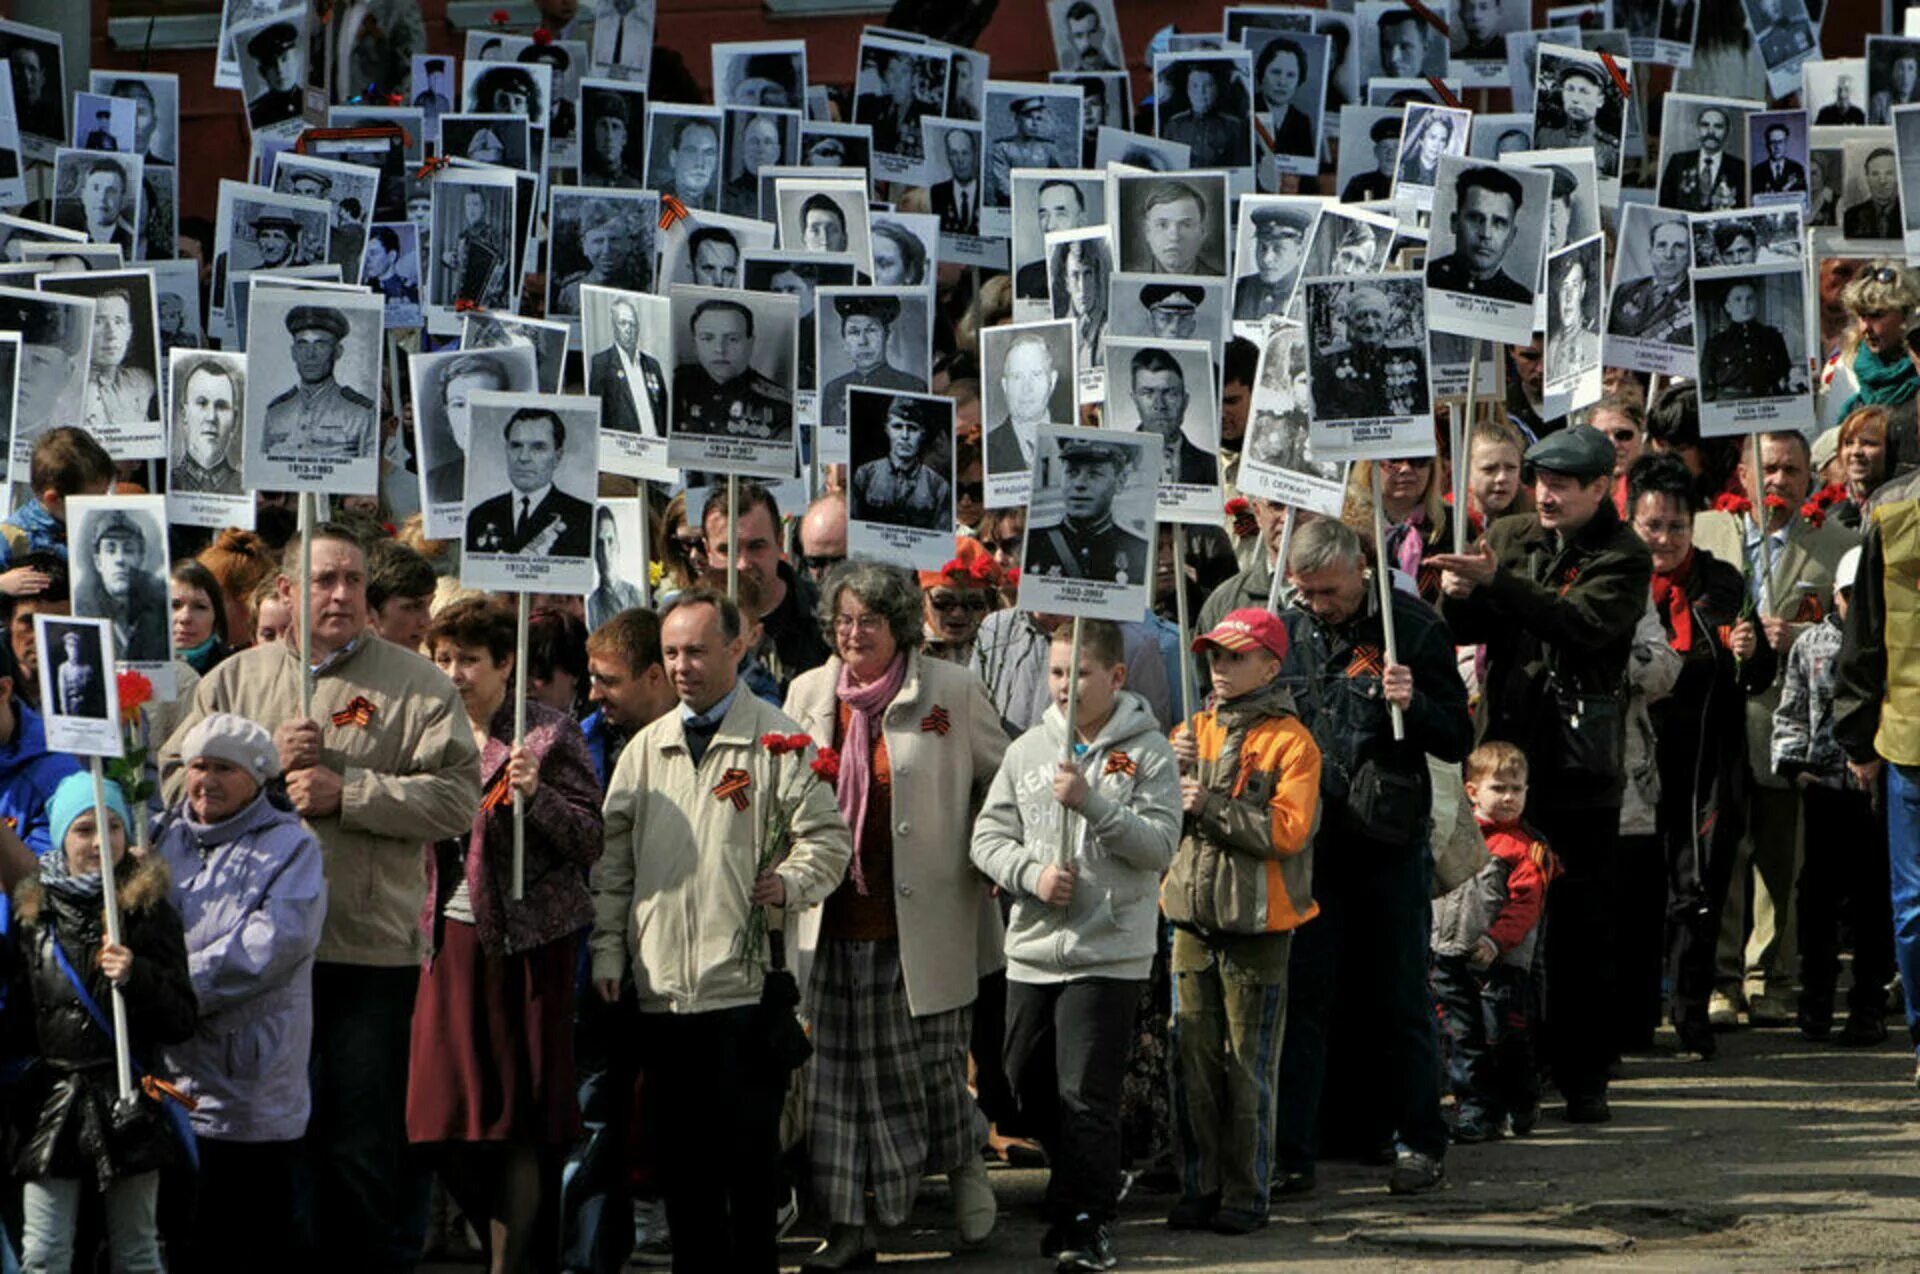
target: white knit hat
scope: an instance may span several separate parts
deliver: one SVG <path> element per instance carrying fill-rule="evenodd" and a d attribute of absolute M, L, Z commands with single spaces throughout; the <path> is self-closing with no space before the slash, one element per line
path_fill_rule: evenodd
<path fill-rule="evenodd" d="M 183 741 L 181 751 L 182 761 L 188 761 L 204 756 L 226 761 L 246 771 L 258 782 L 263 783 L 279 771 L 277 751 L 268 732 L 260 725 L 238 715 L 227 713 L 214 713 L 202 719 L 188 733 Z"/>

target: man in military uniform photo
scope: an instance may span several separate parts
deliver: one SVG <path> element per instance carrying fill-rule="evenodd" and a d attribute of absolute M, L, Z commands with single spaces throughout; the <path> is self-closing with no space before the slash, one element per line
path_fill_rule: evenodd
<path fill-rule="evenodd" d="M 580 206 L 577 219 L 579 252 L 585 260 L 586 268 L 569 272 L 559 282 L 550 316 L 578 316 L 580 285 L 587 284 L 630 291 L 645 291 L 650 284 L 643 231 L 630 221 L 626 206 L 594 199 Z"/>
<path fill-rule="evenodd" d="M 820 414 L 823 425 L 838 428 L 846 422 L 846 390 L 853 385 L 896 390 L 926 391 L 926 380 L 892 366 L 887 357 L 887 347 L 893 326 L 901 314 L 901 300 L 892 296 L 836 296 L 832 303 L 839 320 L 842 346 L 852 365 L 848 371 L 828 382 L 821 390 Z"/>
<path fill-rule="evenodd" d="M 1255 273 L 1243 276 L 1236 282 L 1232 317 L 1237 320 L 1254 321 L 1270 316 L 1280 315 L 1296 278 L 1304 252 L 1305 228 L 1302 222 L 1307 215 L 1268 205 L 1259 207 L 1249 214 L 1253 225 L 1252 244 Z"/>
<path fill-rule="evenodd" d="M 1472 167 L 1460 172 L 1455 180 L 1455 197 L 1450 223 L 1454 237 L 1454 251 L 1427 264 L 1427 283 L 1431 289 L 1520 303 L 1532 303 L 1534 291 L 1502 269 L 1515 237 L 1518 214 L 1524 202 L 1524 190 L 1516 177 L 1497 167 Z"/>
<path fill-rule="evenodd" d="M 1653 273 L 1618 287 L 1613 297 L 1608 331 L 1615 336 L 1655 341 L 1678 346 L 1691 345 L 1693 336 L 1692 311 L 1688 280 L 1691 257 L 1691 244 L 1687 221 L 1682 216 L 1653 221 L 1648 236 L 1648 259 Z"/>
<path fill-rule="evenodd" d="M 756 321 L 751 308 L 735 300 L 703 300 L 693 310 L 690 326 L 695 361 L 676 365 L 672 398 L 676 432 L 779 442 L 792 438 L 792 404 L 789 390 L 752 368 Z"/>
<path fill-rule="evenodd" d="M 443 284 L 435 290 L 441 294 L 440 305 L 450 305 L 467 299 L 484 308 L 494 308 L 505 300 L 508 255 L 500 234 L 495 228 L 490 189 L 468 188 L 461 191 L 460 224 L 440 258 Z"/>
<path fill-rule="evenodd" d="M 1374 167 L 1353 175 L 1341 191 L 1340 200 L 1343 204 L 1387 199 L 1390 195 L 1402 128 L 1402 118 L 1396 115 L 1380 118 L 1371 126 L 1369 137 L 1375 161 Z"/>
<path fill-rule="evenodd" d="M 154 663 L 168 660 L 168 600 L 165 585 L 153 577 L 148 559 L 150 551 L 164 552 L 164 544 L 149 545 L 147 532 L 133 515 L 117 509 L 94 514 L 86 528 L 87 555 L 73 591 L 73 613 L 84 617 L 109 619 L 113 625 L 118 659 L 134 663 Z"/>
<path fill-rule="evenodd" d="M 363 282 L 380 294 L 389 306 L 418 307 L 420 297 L 417 281 L 400 272 L 399 267 L 402 259 L 400 237 L 391 226 L 375 225 L 370 232 L 363 258 Z"/>
<path fill-rule="evenodd" d="M 1155 283 L 1141 286 L 1138 297 L 1146 310 L 1151 336 L 1161 339 L 1192 339 L 1197 331 L 1198 308 L 1205 295 L 1204 289 L 1197 285 L 1178 283 Z"/>
<path fill-rule="evenodd" d="M 256 130 L 297 117 L 301 114 L 300 85 L 303 69 L 297 28 L 292 22 L 277 22 L 255 33 L 248 41 L 246 51 L 253 61 L 264 89 L 247 104 L 249 126 Z"/>
<path fill-rule="evenodd" d="M 335 369 L 351 326 L 342 310 L 322 305 L 297 305 L 290 309 L 284 321 L 299 382 L 270 401 L 265 413 L 263 453 L 276 463 L 309 460 L 351 461 L 374 455 L 376 405 L 370 398 L 335 381 Z"/>
<path fill-rule="evenodd" d="M 1174 65 L 1165 79 L 1174 100 L 1184 99 L 1186 108 L 1160 121 L 1159 135 L 1164 139 L 1189 145 L 1191 168 L 1243 168 L 1252 162 L 1251 131 L 1248 117 L 1232 108 L 1227 99 L 1233 82 L 1227 63 L 1197 60 Z"/>
<path fill-rule="evenodd" d="M 1041 95 L 1014 99 L 1010 109 L 1017 130 L 1013 137 L 996 140 L 988 150 L 988 204 L 997 207 L 1008 206 L 1011 198 L 1011 172 L 1018 168 L 1068 168 L 1072 166 L 1066 154 L 1054 140 L 1049 130 L 1047 99 Z"/>
<path fill-rule="evenodd" d="M 888 447 L 885 455 L 858 466 L 849 484 L 849 518 L 930 530 L 948 529 L 952 523 L 951 483 L 925 462 L 932 427 L 944 410 L 924 400 L 898 396 L 890 401 L 885 423 Z"/>
<path fill-rule="evenodd" d="M 711 211 L 718 209 L 720 137 L 717 123 L 706 117 L 682 118 L 675 125 L 672 139 L 665 158 L 667 169 L 657 187 L 663 199 L 675 197 L 689 209 Z"/>
<path fill-rule="evenodd" d="M 639 189 L 645 185 L 642 176 L 628 164 L 627 157 L 631 131 L 627 98 L 622 94 L 600 90 L 588 93 L 585 98 L 585 145 L 581 181 L 586 186 Z"/>
<path fill-rule="evenodd" d="M 1322 420 L 1364 419 L 1422 413 L 1428 403 L 1424 357 L 1417 343 L 1390 347 L 1386 343 L 1393 319 L 1391 300 L 1381 287 L 1356 286 L 1343 302 L 1347 346 L 1316 365 L 1313 377 L 1313 415 Z"/>
<path fill-rule="evenodd" d="M 1597 117 L 1608 101 L 1609 87 L 1604 69 L 1589 62 L 1562 58 L 1556 87 L 1557 101 L 1542 102 L 1546 106 L 1557 105 L 1558 123 L 1547 123 L 1548 113 L 1543 111 L 1536 125 L 1534 146 L 1539 149 L 1573 148 L 1593 151 L 1597 173 L 1605 177 L 1615 176 L 1620 172 L 1621 156 L 1619 137 L 1603 131 Z"/>
<path fill-rule="evenodd" d="M 551 408 L 531 406 L 515 410 L 504 427 L 506 466 L 511 488 L 476 505 L 465 522 L 466 550 L 473 552 L 584 558 L 591 557 L 593 534 L 593 505 L 588 501 L 563 492 L 553 482 L 566 447 L 565 421 Z"/>
<path fill-rule="evenodd" d="M 1012 338 L 1003 357 L 1000 378 L 1003 415 L 990 429 L 986 441 L 986 467 L 989 473 L 1025 472 L 1031 467 L 1037 427 L 1049 423 L 1050 403 L 1060 375 L 1052 345 L 1038 333 L 1026 332 Z"/>
<path fill-rule="evenodd" d="M 242 409 L 239 388 L 230 369 L 209 357 L 190 364 L 182 382 L 179 400 L 175 404 L 174 445 L 169 477 L 170 490 L 237 496 L 242 492 L 241 473 L 232 461 L 233 434 Z"/>
<path fill-rule="evenodd" d="M 866 49 L 869 67 L 879 75 L 885 92 L 861 94 L 855 104 L 853 120 L 871 125 L 873 152 L 919 160 L 922 153 L 920 120 L 925 111 L 918 93 L 918 70 L 914 57 L 904 52 L 887 48 Z"/>
<path fill-rule="evenodd" d="M 608 308 L 614 342 L 591 356 L 587 392 L 601 401 L 603 431 L 661 437 L 667 420 L 667 384 L 659 362 L 640 347 L 641 322 L 635 304 L 627 298 L 616 298 Z"/>
<path fill-rule="evenodd" d="M 1701 382 L 1704 394 L 1710 401 L 1729 401 L 1771 396 L 1790 392 L 1791 362 L 1784 339 L 1779 329 L 1758 321 L 1759 291 L 1757 284 L 1736 279 L 1727 290 L 1722 301 L 1729 324 L 1709 337 L 1701 357 Z"/>
<path fill-rule="evenodd" d="M 1132 472 L 1134 449 L 1126 444 L 1077 439 L 1062 440 L 1059 449 L 1064 520 L 1051 526 L 1029 528 L 1024 574 L 1036 576 L 1093 580 L 1124 585 L 1146 579 L 1150 546 L 1146 539 L 1119 525 L 1113 518 L 1112 504 Z"/>

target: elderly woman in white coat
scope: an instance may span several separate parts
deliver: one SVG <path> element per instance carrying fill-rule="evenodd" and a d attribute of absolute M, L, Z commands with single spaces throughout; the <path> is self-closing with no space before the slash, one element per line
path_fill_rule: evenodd
<path fill-rule="evenodd" d="M 820 745 L 840 752 L 837 801 L 855 836 L 849 876 L 821 908 L 801 918 L 800 946 L 814 948 L 808 990 L 815 1048 L 806 1130 L 814 1189 L 831 1231 L 803 1268 L 833 1271 L 871 1262 L 878 1245 L 874 1231 L 906 1220 L 922 1176 L 945 1172 L 952 1187 L 957 1229 L 965 1246 L 986 1241 L 997 1209 L 980 1154 L 985 1130 L 966 1087 L 968 1038 L 978 978 L 1002 963 L 1000 916 L 969 856 L 970 826 L 1008 744 L 997 713 L 972 670 L 922 656 L 922 605 L 915 577 L 900 568 L 851 561 L 830 574 L 821 593 L 821 620 L 836 650 L 825 666 L 795 679 L 784 708 Z"/>

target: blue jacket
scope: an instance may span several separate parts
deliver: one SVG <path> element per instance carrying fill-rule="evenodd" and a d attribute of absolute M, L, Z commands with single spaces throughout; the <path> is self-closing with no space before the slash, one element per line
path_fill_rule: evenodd
<path fill-rule="evenodd" d="M 64 778 L 83 769 L 72 755 L 47 751 L 42 717 L 16 694 L 10 702 L 17 721 L 13 739 L 0 746 L 0 816 L 37 856 L 50 851 L 47 808 L 57 787 Z"/>
<path fill-rule="evenodd" d="M 0 523 L 0 544 L 5 548 L 0 554 L 0 566 L 10 565 L 13 557 L 28 552 L 53 552 L 63 560 L 67 558 L 66 526 L 47 510 L 36 497 L 19 506 Z"/>
<path fill-rule="evenodd" d="M 166 1067 L 200 1103 L 191 1120 L 198 1136 L 249 1142 L 294 1140 L 304 1135 L 311 1105 L 307 1066 L 312 1034 L 311 974 L 328 904 L 320 845 L 297 816 L 263 792 L 239 812 L 214 826 L 194 823 L 183 801 L 163 816 L 156 830 L 154 852 L 165 861 L 172 875 L 171 898 L 185 929 L 188 968 L 201 1015 L 192 1038 L 165 1050 Z"/>

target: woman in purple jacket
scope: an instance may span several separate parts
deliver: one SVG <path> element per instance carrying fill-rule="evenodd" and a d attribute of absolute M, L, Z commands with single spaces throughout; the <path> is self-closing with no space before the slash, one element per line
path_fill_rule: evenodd
<path fill-rule="evenodd" d="M 185 797 L 158 825 L 152 854 L 166 863 L 171 876 L 170 898 L 184 926 L 188 967 L 201 1015 L 192 1038 L 165 1050 L 165 1062 L 199 1103 L 191 1118 L 200 1147 L 199 1206 L 181 1268 L 236 1268 L 293 1256 L 288 1246 L 295 1210 L 294 1167 L 311 1108 L 307 1064 L 312 1031 L 311 972 L 328 902 L 319 844 L 298 817 L 263 786 L 278 769 L 278 754 L 266 729 L 237 715 L 218 713 L 203 718 L 184 738 Z"/>
<path fill-rule="evenodd" d="M 578 1128 L 572 1049 L 576 936 L 594 916 L 585 873 L 603 850 L 600 788 L 583 735 L 571 716 L 528 699 L 523 742 L 514 744 L 514 612 L 486 599 L 471 599 L 446 608 L 428 630 L 426 648 L 460 693 L 481 754 L 482 805 L 469 835 L 427 847 L 427 901 L 421 918 L 429 943 L 414 1014 L 407 1119 L 409 1140 L 432 1145 L 434 1168 L 489 1249 L 492 1271 L 545 1271 L 558 1267 L 559 1169 Z M 513 798 L 518 794 L 524 806 L 524 893 L 512 900 Z"/>

